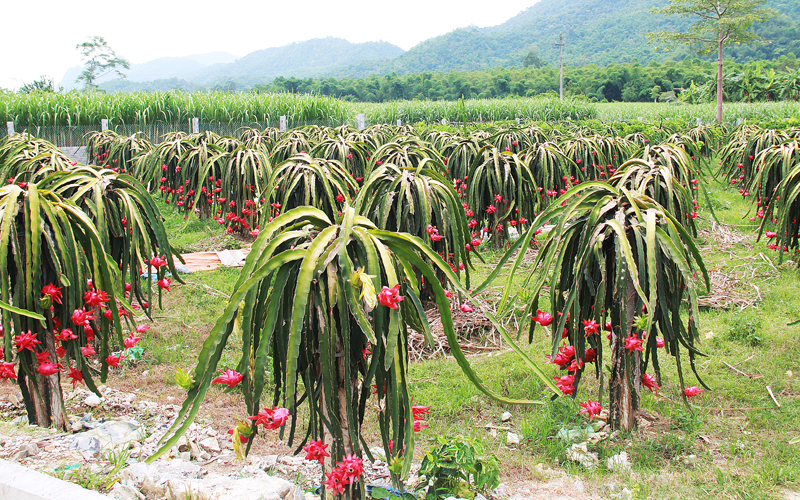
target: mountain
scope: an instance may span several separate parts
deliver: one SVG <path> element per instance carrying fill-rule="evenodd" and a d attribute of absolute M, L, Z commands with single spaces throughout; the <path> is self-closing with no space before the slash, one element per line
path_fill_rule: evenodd
<path fill-rule="evenodd" d="M 402 54 L 403 49 L 387 42 L 352 43 L 340 38 L 328 37 L 289 44 L 285 46 L 254 51 L 241 58 L 231 62 L 200 66 L 195 55 L 182 58 L 162 58 L 131 68 L 127 80 L 119 79 L 102 83 L 99 87 L 107 91 L 169 90 L 176 81 L 181 84 L 178 88 L 189 89 L 193 87 L 219 87 L 232 90 L 270 82 L 279 75 L 304 77 L 317 76 L 338 68 L 356 64 L 366 60 L 381 64 Z M 141 78 L 144 71 L 148 72 L 149 78 Z"/>
<path fill-rule="evenodd" d="M 161 79 L 181 79 L 192 78 L 206 68 L 234 62 L 237 57 L 227 52 L 213 52 L 205 54 L 198 54 L 181 57 L 165 57 L 139 64 L 132 64 L 129 70 L 125 71 L 128 82 L 146 82 Z M 59 85 L 67 90 L 79 87 L 75 82 L 82 72 L 83 67 L 72 67 L 66 72 Z M 109 75 L 103 78 L 98 79 L 99 84 L 107 84 L 119 78 L 114 75 Z"/>
<path fill-rule="evenodd" d="M 403 53 L 402 49 L 387 42 L 370 42 L 355 44 L 339 38 L 328 37 L 289 44 L 285 46 L 260 50 L 250 53 L 231 64 L 216 66 L 197 75 L 196 80 L 200 83 L 206 83 L 222 78 L 233 79 L 259 80 L 265 83 L 279 76 L 315 76 L 329 69 L 355 64 L 365 60 L 388 60 L 396 57 Z"/>
<path fill-rule="evenodd" d="M 629 62 L 635 59 L 643 65 L 651 61 L 680 60 L 692 52 L 686 46 L 670 51 L 656 51 L 655 46 L 647 42 L 645 33 L 666 29 L 681 29 L 689 25 L 689 20 L 650 13 L 650 9 L 666 5 L 666 0 L 542 0 L 500 25 L 484 28 L 468 27 L 426 40 L 389 62 L 379 65 L 368 62 L 341 69 L 328 75 L 339 78 L 378 75 L 414 73 L 426 71 L 469 71 L 499 67 L 521 67 L 528 52 L 533 51 L 552 65 L 558 65 L 559 53 L 555 44 L 563 34 L 564 48 L 563 60 L 566 65 L 608 64 Z M 739 62 L 760 59 L 774 59 L 790 52 L 800 55 L 800 3 L 795 0 L 769 0 L 765 5 L 778 11 L 779 15 L 767 22 L 755 25 L 754 31 L 770 42 L 762 45 L 751 44 L 727 48 L 728 55 Z"/>
<path fill-rule="evenodd" d="M 670 17 L 649 13 L 652 8 L 666 5 L 667 0 L 541 0 L 500 25 L 488 27 L 466 27 L 426 40 L 407 51 L 386 42 L 351 43 L 343 39 L 328 37 L 253 52 L 235 61 L 194 68 L 195 60 L 156 60 L 145 64 L 149 81 L 140 84 L 145 69 L 132 68 L 128 81 L 119 80 L 100 85 L 108 91 L 165 90 L 172 88 L 217 88 L 237 90 L 267 83 L 279 76 L 302 78 L 314 77 L 359 78 L 374 75 L 404 74 L 431 71 L 470 71 L 503 67 L 521 67 L 527 54 L 533 52 L 552 67 L 558 64 L 558 50 L 555 45 L 563 34 L 565 64 L 570 66 L 599 65 L 637 61 L 642 64 L 683 59 L 692 52 L 683 45 L 671 51 L 657 51 L 645 38 L 646 33 L 670 28 L 682 29 L 691 22 L 674 16 Z M 774 19 L 753 26 L 755 31 L 769 42 L 761 45 L 751 44 L 727 47 L 727 55 L 737 62 L 776 58 L 789 53 L 800 54 L 800 4 L 797 0 L 768 0 L 765 5 L 780 12 Z"/>

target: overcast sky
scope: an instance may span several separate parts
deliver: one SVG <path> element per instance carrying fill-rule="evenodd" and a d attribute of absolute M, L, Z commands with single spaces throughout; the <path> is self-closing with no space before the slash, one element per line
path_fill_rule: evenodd
<path fill-rule="evenodd" d="M 198 0 L 191 2 L 140 0 L 125 2 L 104 2 L 80 0 L 41 0 L 33 3 L 7 2 L 3 8 L 5 47 L 0 52 L 0 88 L 16 88 L 43 75 L 51 76 L 58 85 L 68 68 L 82 65 L 81 55 L 74 47 L 95 35 L 103 36 L 111 48 L 134 64 L 146 62 L 161 57 L 177 57 L 223 50 L 239 57 L 256 50 L 327 36 L 339 37 L 355 43 L 384 40 L 407 50 L 426 39 L 447 33 L 457 28 L 473 25 L 483 27 L 500 24 L 539 0 L 497 0 L 488 4 L 458 0 L 407 0 L 400 2 L 380 2 L 369 0 L 317 1 L 218 1 Z"/>

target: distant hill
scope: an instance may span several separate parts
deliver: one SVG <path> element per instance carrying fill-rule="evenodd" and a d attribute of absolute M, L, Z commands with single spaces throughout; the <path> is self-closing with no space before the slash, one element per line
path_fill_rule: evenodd
<path fill-rule="evenodd" d="M 165 57 L 139 64 L 132 64 L 130 70 L 125 71 L 128 83 L 133 82 L 147 82 L 162 79 L 182 79 L 191 78 L 205 69 L 217 65 L 232 63 L 236 60 L 236 56 L 226 52 L 214 52 L 205 54 L 198 54 L 181 57 Z M 59 85 L 66 90 L 70 90 L 79 86 L 74 82 L 81 75 L 82 67 L 73 67 L 67 71 Z M 102 84 L 107 84 L 118 78 L 110 75 L 98 81 Z"/>
<path fill-rule="evenodd" d="M 329 37 L 294 43 L 281 47 L 258 50 L 232 62 L 197 67 L 197 61 L 190 56 L 183 58 L 165 58 L 132 67 L 127 80 L 116 80 L 103 83 L 99 86 L 106 91 L 169 90 L 176 79 L 181 80 L 181 88 L 197 87 L 238 89 L 272 81 L 277 76 L 287 75 L 308 77 L 319 75 L 337 68 L 356 64 L 365 60 L 384 62 L 394 58 L 403 53 L 403 49 L 387 42 L 369 42 L 356 44 L 340 38 Z M 146 79 L 141 78 L 140 66 L 152 71 L 153 77 Z M 162 69 L 161 73 L 157 72 L 158 67 Z M 178 69 L 170 69 L 171 65 Z"/>
<path fill-rule="evenodd" d="M 342 39 L 329 37 L 255 51 L 237 60 L 196 67 L 201 62 L 188 58 L 164 58 L 132 68 L 129 79 L 105 83 L 100 86 L 108 91 L 169 90 L 173 84 L 184 88 L 217 88 L 238 90 L 270 82 L 278 76 L 304 78 L 315 77 L 355 78 L 377 75 L 419 73 L 427 71 L 470 71 L 502 67 L 521 67 L 526 55 L 532 51 L 551 66 L 558 63 L 557 40 L 563 34 L 565 64 L 576 66 L 592 64 L 604 65 L 637 61 L 643 65 L 652 61 L 681 60 L 691 53 L 688 47 L 680 47 L 670 52 L 660 51 L 646 41 L 645 34 L 657 30 L 688 25 L 689 20 L 652 14 L 648 10 L 667 4 L 666 0 L 542 0 L 502 24 L 490 27 L 467 27 L 429 39 L 406 51 L 386 42 L 351 43 Z M 796 0 L 768 0 L 765 4 L 781 13 L 773 19 L 755 26 L 753 30 L 770 42 L 762 45 L 743 45 L 728 48 L 728 55 L 738 62 L 776 58 L 791 52 L 800 56 L 800 3 Z M 145 73 L 149 78 L 143 83 Z"/>
<path fill-rule="evenodd" d="M 528 52 L 532 50 L 552 65 L 558 64 L 558 50 L 555 45 L 562 34 L 564 42 L 564 63 L 570 65 L 625 63 L 635 59 L 643 65 L 651 61 L 680 60 L 691 52 L 686 46 L 669 52 L 659 51 L 644 38 L 646 33 L 675 27 L 679 28 L 689 25 L 689 20 L 652 14 L 649 9 L 666 5 L 666 0 L 542 0 L 500 25 L 484 28 L 468 27 L 424 41 L 398 57 L 382 65 L 365 62 L 329 74 L 337 78 L 436 71 L 469 71 L 499 67 L 521 67 Z M 746 45 L 729 48 L 727 53 L 739 62 L 763 59 L 774 59 L 790 52 L 800 55 L 800 3 L 795 0 L 769 0 L 765 5 L 781 12 L 777 17 L 755 26 L 755 31 L 771 43 L 761 45 Z"/>

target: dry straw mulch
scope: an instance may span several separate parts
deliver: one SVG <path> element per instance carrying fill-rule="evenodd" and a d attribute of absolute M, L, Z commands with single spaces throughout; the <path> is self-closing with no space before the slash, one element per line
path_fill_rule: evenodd
<path fill-rule="evenodd" d="M 466 354 L 479 354 L 504 349 L 502 338 L 476 304 L 473 304 L 474 311 L 469 313 L 463 313 L 457 303 L 453 303 L 452 314 L 455 332 L 462 351 Z M 439 312 L 437 308 L 430 308 L 426 313 L 433 340 L 433 346 L 428 346 L 423 333 L 410 330 L 408 334 L 409 350 L 409 358 L 414 361 L 446 355 L 450 353 L 447 337 L 444 331 Z"/>
<path fill-rule="evenodd" d="M 762 300 L 762 285 L 776 276 L 778 272 L 771 260 L 762 253 L 744 257 L 736 256 L 733 251 L 737 247 L 751 248 L 754 241 L 753 233 L 740 233 L 732 229 L 734 226 L 712 222 L 710 229 L 698 231 L 698 236 L 708 242 L 703 248 L 712 248 L 717 252 L 728 252 L 730 257 L 721 268 L 709 270 L 711 289 L 710 293 L 698 297 L 698 306 L 719 309 L 728 309 L 737 308 L 742 310 L 755 305 Z M 698 283 L 698 289 L 703 290 L 705 285 Z"/>

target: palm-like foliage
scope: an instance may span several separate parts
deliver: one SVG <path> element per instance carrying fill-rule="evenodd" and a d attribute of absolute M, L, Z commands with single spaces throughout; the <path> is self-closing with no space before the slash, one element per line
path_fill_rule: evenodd
<path fill-rule="evenodd" d="M 373 221 L 380 229 L 408 233 L 420 238 L 449 263 L 453 271 L 459 274 L 462 267 L 466 274 L 466 286 L 469 287 L 469 254 L 474 238 L 469 229 L 464 209 L 455 191 L 444 176 L 435 170 L 420 167 L 416 169 L 398 167 L 389 163 L 376 168 L 365 182 L 353 203 L 357 211 Z M 428 285 L 424 298 L 430 298 Z M 428 230 L 432 227 L 438 230 L 433 234 Z M 439 236 L 444 236 L 438 241 L 434 241 Z M 439 274 L 440 282 L 444 275 Z"/>
<path fill-rule="evenodd" d="M 780 220 L 780 227 L 788 222 L 790 227 L 791 220 L 782 220 L 782 216 L 793 220 L 796 216 L 792 204 L 792 195 L 795 182 L 794 171 L 800 163 L 800 138 L 796 139 L 788 139 L 779 144 L 768 147 L 757 154 L 754 161 L 758 166 L 753 178 L 743 180 L 748 182 L 742 186 L 753 196 L 759 208 L 756 216 L 765 221 Z M 787 234 L 781 233 L 783 240 L 793 241 L 791 233 Z"/>
<path fill-rule="evenodd" d="M 227 151 L 214 143 L 218 137 L 193 134 L 186 139 L 187 145 L 174 168 L 170 168 L 170 164 L 166 163 L 167 167 L 166 171 L 162 170 L 163 175 L 161 188 L 165 195 L 165 203 L 172 203 L 179 210 L 199 213 L 200 217 L 207 217 L 213 213 L 217 206 L 225 210 L 229 202 L 227 198 L 229 185 L 222 186 L 222 177 L 223 159 Z M 206 195 L 206 203 L 199 202 L 202 195 Z M 209 204 L 208 199 L 212 197 L 212 192 L 216 195 Z"/>
<path fill-rule="evenodd" d="M 573 161 L 582 178 L 605 180 L 613 174 L 617 167 L 626 160 L 632 148 L 632 142 L 626 139 L 594 135 L 590 136 L 579 136 L 573 139 L 568 139 L 560 145 L 565 156 Z M 578 178 L 575 171 L 572 175 Z"/>
<path fill-rule="evenodd" d="M 372 223 L 347 206 L 334 222 L 318 209 L 303 207 L 284 213 L 265 226 L 255 242 L 226 307 L 212 329 L 201 350 L 192 385 L 176 421 L 159 451 L 147 460 L 153 460 L 170 449 L 191 424 L 212 381 L 222 354 L 232 335 L 243 338 L 242 356 L 238 369 L 243 375 L 242 388 L 249 413 L 256 414 L 261 406 L 270 358 L 275 386 L 271 404 L 285 406 L 291 414 L 288 443 L 299 448 L 310 439 L 325 440 L 333 463 L 349 454 L 370 453 L 362 447 L 361 426 L 364 421 L 373 384 L 377 387 L 378 420 L 385 454 L 393 464 L 391 471 L 396 487 L 409 470 L 413 454 L 414 437 L 412 407 L 407 380 L 407 330 L 409 326 L 429 334 L 429 329 L 419 299 L 420 290 L 412 268 L 416 268 L 430 282 L 453 353 L 469 378 L 490 394 L 471 370 L 456 341 L 448 301 L 425 257 L 460 289 L 459 281 L 448 265 L 416 237 L 377 229 Z M 375 301 L 376 289 L 397 286 L 405 299 L 392 309 Z M 307 403 L 308 423 L 306 435 L 298 438 L 294 433 L 301 404 Z M 363 353 L 366 346 L 371 348 L 371 355 Z M 357 498 L 359 490 L 348 492 Z M 358 487 L 363 496 L 363 480 Z"/>
<path fill-rule="evenodd" d="M 368 165 L 366 175 L 369 176 L 373 168 L 382 164 L 392 164 L 401 168 L 411 168 L 415 169 L 421 167 L 434 169 L 444 172 L 445 170 L 443 159 L 438 152 L 429 144 L 422 142 L 418 137 L 397 137 L 394 141 L 386 143 L 375 151 L 371 161 Z"/>
<path fill-rule="evenodd" d="M 481 151 L 483 143 L 473 136 L 468 137 L 452 136 L 451 141 L 441 145 L 438 149 L 444 158 L 450 178 L 454 180 L 468 180 L 469 171 Z"/>
<path fill-rule="evenodd" d="M 209 195 L 209 189 L 222 189 L 223 197 L 216 196 L 221 209 L 228 214 L 223 218 L 227 226 L 233 231 L 250 232 L 260 224 L 259 215 L 261 211 L 257 201 L 262 199 L 266 195 L 267 183 L 271 176 L 272 170 L 268 153 L 260 147 L 252 148 L 242 145 L 230 152 L 221 154 L 217 157 L 212 159 L 211 163 L 218 165 L 220 172 L 220 188 L 212 187 L 211 183 L 200 188 L 195 204 L 205 204 L 211 206 L 208 201 L 213 195 Z M 205 195 L 202 188 L 206 188 Z M 226 199 L 223 203 L 220 198 Z"/>
<path fill-rule="evenodd" d="M 301 130 L 292 130 L 282 136 L 272 149 L 272 160 L 273 164 L 278 164 L 287 160 L 292 156 L 309 152 L 312 148 L 312 144 L 306 131 Z"/>
<path fill-rule="evenodd" d="M 346 136 L 347 140 L 354 142 L 367 144 L 369 153 L 376 150 L 382 145 L 389 141 L 396 133 L 395 128 L 390 126 L 381 124 L 372 126 L 362 131 L 359 131 L 351 129 Z"/>
<path fill-rule="evenodd" d="M 350 174 L 356 178 L 364 178 L 368 161 L 367 159 L 370 155 L 367 143 L 353 141 L 349 137 L 338 135 L 340 136 L 328 137 L 316 144 L 311 152 L 312 157 L 322 158 L 328 160 L 335 160 L 344 165 Z"/>
<path fill-rule="evenodd" d="M 258 147 L 263 148 L 270 152 L 274 145 L 280 138 L 281 133 L 279 129 L 275 128 L 269 128 L 262 130 L 251 128 L 243 128 L 239 130 L 239 139 L 247 148 L 254 148 Z"/>
<path fill-rule="evenodd" d="M 646 146 L 640 153 L 640 157 L 627 160 L 609 180 L 610 184 L 618 188 L 624 188 L 630 191 L 635 190 L 648 196 L 674 216 L 680 223 L 696 236 L 696 228 L 694 222 L 699 206 L 696 202 L 694 194 L 697 182 L 691 167 L 691 161 L 684 150 L 672 145 Z"/>
<path fill-rule="evenodd" d="M 718 153 L 721 164 L 719 171 L 722 176 L 729 179 L 732 185 L 739 185 L 740 193 L 744 194 L 760 174 L 762 163 L 756 160 L 756 155 L 770 147 L 778 145 L 787 139 L 785 132 L 772 129 L 762 129 L 758 127 L 749 125 L 743 125 L 734 131 L 729 141 Z"/>
<path fill-rule="evenodd" d="M 555 143 L 534 143 L 520 155 L 528 164 L 530 170 L 533 174 L 536 181 L 536 185 L 539 189 L 542 202 L 546 205 L 568 190 L 571 186 L 582 181 L 585 177 L 583 171 L 578 168 L 577 164 L 569 160 Z"/>
<path fill-rule="evenodd" d="M 439 151 L 443 151 L 450 143 L 463 139 L 461 137 L 454 134 L 449 131 L 443 130 L 434 130 L 429 132 L 425 136 L 425 140 L 431 144 L 435 148 Z"/>
<path fill-rule="evenodd" d="M 125 282 L 128 273 L 138 278 L 142 262 L 153 255 L 164 256 L 169 270 L 175 273 L 172 255 L 160 214 L 144 187 L 131 177 L 82 166 L 71 172 L 55 172 L 24 188 L 12 184 L 0 189 L 0 291 L 3 301 L 21 309 L 44 316 L 43 320 L 35 321 L 24 315 L 3 311 L 4 350 L 7 362 L 15 356 L 11 340 L 30 331 L 42 343 L 29 350 L 16 350 L 16 360 L 19 366 L 18 381 L 31 422 L 65 428 L 67 421 L 64 413 L 59 374 L 46 375 L 39 372 L 45 360 L 54 365 L 60 363 L 77 372 L 90 389 L 97 392 L 92 377 L 97 374 L 105 381 L 109 364 L 107 358 L 115 346 L 122 348 L 123 331 L 121 318 L 129 319 L 139 304 L 148 312 L 152 292 L 143 290 L 138 279 L 132 280 L 131 295 L 127 296 Z M 86 305 L 84 294 L 88 289 L 109 294 L 102 304 Z M 87 360 L 81 348 L 94 344 L 101 362 L 99 370 Z M 86 308 L 95 315 L 88 322 L 89 328 L 74 322 L 74 314 Z M 45 294 L 46 284 L 62 289 L 57 298 Z M 60 351 L 55 334 L 60 334 Z"/>
<path fill-rule="evenodd" d="M 86 145 L 86 155 L 90 162 L 99 165 L 104 164 L 108 157 L 112 145 L 119 137 L 117 133 L 112 130 L 105 130 L 103 131 L 94 131 L 87 133 L 84 137 L 84 141 Z"/>
<path fill-rule="evenodd" d="M 340 163 L 334 160 L 316 159 L 307 154 L 298 154 L 276 166 L 268 183 L 269 191 L 265 197 L 266 201 L 264 209 L 268 211 L 266 219 L 282 211 L 308 206 L 322 210 L 331 219 L 335 218 L 345 203 L 349 203 L 356 186 L 356 181 Z"/>
<path fill-rule="evenodd" d="M 52 172 L 71 169 L 76 163 L 57 148 L 50 142 L 33 137 L 25 133 L 21 133 L 5 139 L 0 146 L 0 178 L 5 179 L 12 179 L 16 182 L 22 182 L 35 181 Z"/>
<path fill-rule="evenodd" d="M 779 249 L 781 261 L 784 253 L 793 249 L 796 253 L 800 244 L 800 225 L 797 221 L 800 217 L 800 157 L 798 157 L 798 142 L 793 142 L 794 151 L 793 158 L 786 156 L 787 164 L 792 159 L 794 165 L 786 174 L 776 187 L 772 202 L 768 203 L 766 207 L 768 215 L 763 217 L 760 225 L 759 236 L 773 221 L 777 227 L 773 235 L 766 235 L 774 237 L 774 248 Z M 800 258 L 798 263 L 800 267 Z"/>
<path fill-rule="evenodd" d="M 153 148 L 152 143 L 140 133 L 136 133 L 129 136 L 118 136 L 114 141 L 110 143 L 110 148 L 104 162 L 102 162 L 103 165 L 118 172 L 124 173 L 132 171 L 134 162 L 137 156 L 145 153 Z"/>
<path fill-rule="evenodd" d="M 498 132 L 486 140 L 487 143 L 492 145 L 500 151 L 509 152 L 517 154 L 531 145 L 531 139 L 522 128 L 515 128 L 511 129 L 505 129 Z"/>
<path fill-rule="evenodd" d="M 535 175 L 527 162 L 516 155 L 506 152 L 501 152 L 495 148 L 486 146 L 471 168 L 466 189 L 468 205 L 475 218 L 475 227 L 482 224 L 495 236 L 493 240 L 496 247 L 508 239 L 508 225 L 517 226 L 520 217 L 532 220 L 541 205 L 541 195 Z"/>
<path fill-rule="evenodd" d="M 144 153 L 135 159 L 132 174 L 153 192 L 160 189 L 164 193 L 169 189 L 177 189 L 178 181 L 175 169 L 180 166 L 181 157 L 195 145 L 189 138 L 189 134 L 182 132 L 174 132 L 164 136 L 159 144 L 153 149 Z"/>
<path fill-rule="evenodd" d="M 611 329 L 610 421 L 614 427 L 628 430 L 635 426 L 634 418 L 642 375 L 651 361 L 660 380 L 659 356 L 656 337 L 663 334 L 668 353 L 675 358 L 682 386 L 681 349 L 686 349 L 692 369 L 697 355 L 697 296 L 694 286 L 694 272 L 699 269 L 709 287 L 708 275 L 691 236 L 669 212 L 644 193 L 594 181 L 574 187 L 565 205 L 553 204 L 540 215 L 537 221 L 550 221 L 556 225 L 547 235 L 536 258 L 531 300 L 526 314 L 530 318 L 540 308 L 546 284 L 549 280 L 549 307 L 555 319 L 552 324 L 553 356 L 564 338 L 574 347 L 574 358 L 557 362 L 579 381 L 584 374 L 588 349 L 596 353 L 595 374 L 603 382 L 603 361 L 607 352 L 601 334 L 589 327 L 590 322 L 600 329 L 609 322 Z M 646 348 L 642 355 L 638 351 L 625 349 L 626 339 L 642 339 Z M 534 234 L 533 228 L 511 249 L 525 248 Z M 646 327 L 634 327 L 634 317 L 645 311 Z M 690 303 L 685 325 L 680 312 L 685 299 Z M 513 285 L 508 282 L 500 308 L 506 304 Z M 520 252 L 511 273 L 522 260 L 524 252 Z M 531 320 L 529 334 L 532 338 L 536 323 Z"/>

